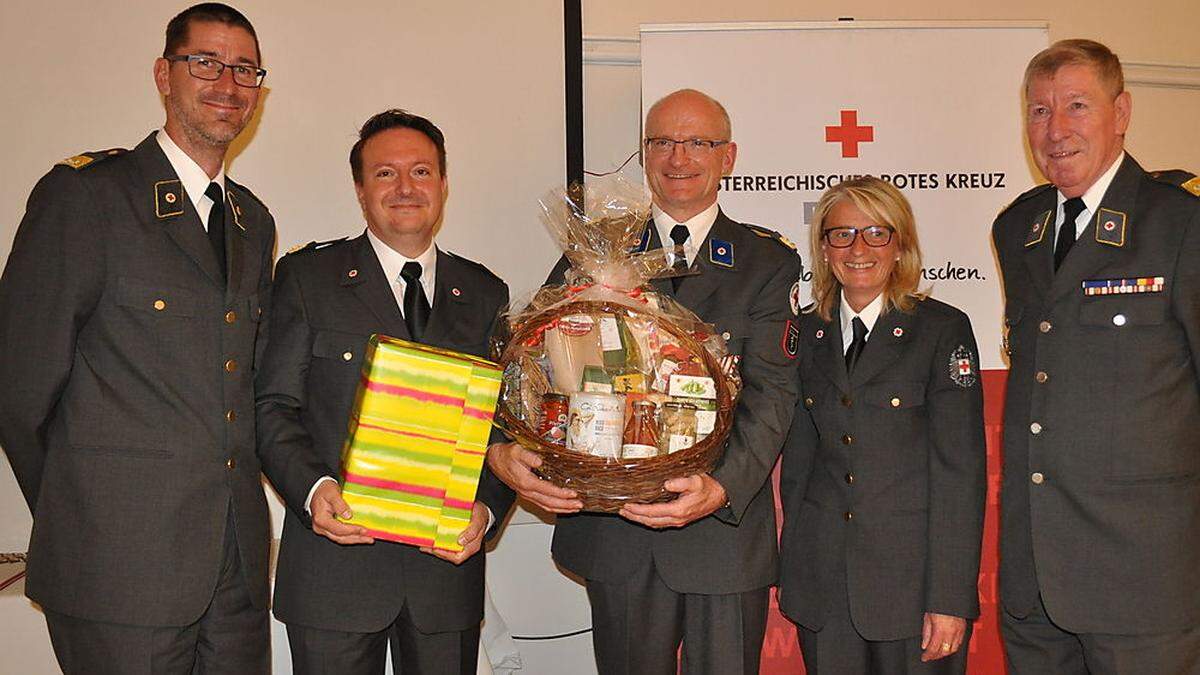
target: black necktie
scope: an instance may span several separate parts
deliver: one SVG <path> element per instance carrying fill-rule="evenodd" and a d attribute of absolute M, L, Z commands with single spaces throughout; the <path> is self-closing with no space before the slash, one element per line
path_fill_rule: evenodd
<path fill-rule="evenodd" d="M 682 275 L 687 272 L 688 268 L 686 256 L 683 252 L 683 248 L 685 244 L 690 237 L 690 232 L 686 226 L 681 224 L 676 224 L 670 232 L 670 237 L 675 244 L 679 252 L 676 256 L 673 263 L 672 268 L 677 274 L 671 278 L 673 289 L 676 293 L 682 280 Z"/>
<path fill-rule="evenodd" d="M 204 194 L 213 202 L 207 221 L 207 234 L 214 251 L 221 273 L 222 280 L 224 280 L 227 272 L 225 251 L 224 202 L 222 188 L 215 182 L 210 182 Z"/>
<path fill-rule="evenodd" d="M 851 344 L 845 355 L 847 374 L 852 373 L 855 365 L 865 346 L 866 338 L 868 331 L 863 321 L 858 317 L 854 317 L 852 321 L 853 337 Z"/>
<path fill-rule="evenodd" d="M 403 299 L 403 311 L 405 320 L 411 339 L 416 342 L 421 342 L 430 312 L 430 306 L 426 298 L 420 279 L 423 270 L 419 263 L 410 261 L 405 263 L 400 274 L 405 283 L 405 287 Z"/>
<path fill-rule="evenodd" d="M 1076 220 L 1085 208 L 1083 200 L 1079 197 L 1067 199 L 1064 203 L 1064 219 L 1057 233 L 1054 252 L 1054 269 L 1057 271 L 1076 240 Z"/>

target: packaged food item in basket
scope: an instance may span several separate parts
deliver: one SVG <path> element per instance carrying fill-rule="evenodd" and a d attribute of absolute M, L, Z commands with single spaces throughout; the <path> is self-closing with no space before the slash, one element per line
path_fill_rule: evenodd
<path fill-rule="evenodd" d="M 548 393 L 542 398 L 542 417 L 538 429 L 538 436 L 543 440 L 551 444 L 565 447 L 566 443 L 567 426 L 569 415 L 568 397 L 562 394 Z"/>
<path fill-rule="evenodd" d="M 566 447 L 577 452 L 604 457 L 619 458 L 622 442 L 624 403 L 621 395 L 589 392 L 578 392 L 570 395 L 569 403 Z"/>
<path fill-rule="evenodd" d="M 657 414 L 657 407 L 654 401 L 644 398 L 639 398 L 630 404 L 631 412 L 627 416 L 623 438 L 623 442 L 621 455 L 622 459 L 638 459 L 652 457 L 660 454 Z"/>
<path fill-rule="evenodd" d="M 664 403 L 661 419 L 661 445 L 668 454 L 680 451 L 695 445 L 697 438 L 697 407 L 691 403 L 674 400 Z"/>

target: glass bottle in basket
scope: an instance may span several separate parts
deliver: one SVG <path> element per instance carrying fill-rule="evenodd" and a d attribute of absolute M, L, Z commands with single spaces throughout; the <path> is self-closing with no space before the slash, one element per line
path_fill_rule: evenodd
<path fill-rule="evenodd" d="M 656 404 L 652 401 L 642 399 L 631 403 L 631 413 L 623 432 L 622 459 L 636 459 L 656 456 L 661 453 L 659 445 L 659 437 L 656 419 Z"/>
<path fill-rule="evenodd" d="M 694 404 L 675 401 L 667 401 L 662 408 L 662 424 L 661 445 L 667 453 L 672 453 L 695 445 L 697 434 L 697 408 Z"/>

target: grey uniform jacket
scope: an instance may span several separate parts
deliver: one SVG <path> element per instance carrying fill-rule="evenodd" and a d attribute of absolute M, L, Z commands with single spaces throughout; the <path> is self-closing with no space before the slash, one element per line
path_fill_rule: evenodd
<path fill-rule="evenodd" d="M 1039 592 L 1051 619 L 1069 631 L 1128 634 L 1162 632 L 1200 623 L 1200 328 L 1200 200 L 1176 186 L 1152 179 L 1130 156 L 1125 158 L 1093 217 L 1056 274 L 1052 262 L 1057 191 L 1046 185 L 1026 193 L 998 217 L 992 231 L 1005 281 L 1007 337 L 1011 362 L 1005 405 L 1000 584 L 1003 607 L 1020 618 L 1037 606 Z M 1085 281 L 1161 278 L 1161 287 L 1142 293 L 1084 294 Z"/>
<path fill-rule="evenodd" d="M 252 380 L 262 312 L 268 299 L 275 226 L 267 210 L 249 191 L 228 179 L 225 212 L 228 279 L 220 279 L 219 264 L 192 203 L 152 134 L 130 152 L 118 150 L 73 158 L 75 166 L 58 165 L 33 189 L 0 284 L 0 436 L 34 518 L 26 593 L 48 609 L 86 619 L 140 625 L 184 625 L 197 619 L 210 602 L 218 577 L 228 510 L 232 513 L 251 598 L 261 608 L 267 604 L 268 516 L 254 444 Z"/>
<path fill-rule="evenodd" d="M 409 335 L 395 296 L 366 234 L 352 240 L 308 248 L 284 257 L 277 266 L 277 291 L 269 321 L 272 334 L 257 381 L 259 448 L 265 472 L 287 505 L 275 586 L 275 614 L 281 621 L 323 629 L 360 633 L 381 631 L 392 623 L 406 604 L 414 624 L 424 632 L 463 630 L 482 620 L 484 556 L 482 552 L 458 566 L 419 551 L 416 547 L 380 540 L 370 545 L 342 546 L 312 532 L 305 506 L 309 491 L 320 476 L 339 477 L 341 453 L 369 335 L 376 333 L 409 340 Z M 423 343 L 486 357 L 498 310 L 508 303 L 507 285 L 481 265 L 438 250 L 435 290 Z M 478 496 L 502 522 L 513 499 L 513 493 L 485 469 Z"/>
<path fill-rule="evenodd" d="M 563 567 L 587 579 L 616 582 L 652 561 L 660 577 L 672 590 L 682 593 L 728 594 L 751 590 L 773 584 L 777 573 L 775 507 L 769 478 L 790 423 L 797 392 L 795 364 L 788 347 L 789 331 L 794 335 L 796 318 L 789 305 L 789 294 L 800 275 L 800 258 L 771 231 L 734 222 L 720 212 L 693 263 L 701 274 L 683 279 L 675 299 L 727 335 L 729 353 L 739 356 L 744 388 L 724 455 L 712 474 L 727 490 L 730 505 L 685 527 L 655 531 L 613 515 L 583 514 L 558 517 L 552 544 L 553 557 Z M 661 246 L 655 228 L 648 223 L 648 249 Z M 549 279 L 560 282 L 568 264 L 561 259 Z M 662 293 L 672 293 L 669 280 L 654 282 Z"/>
<path fill-rule="evenodd" d="M 837 603 L 849 603 L 851 620 L 860 634 L 868 640 L 895 640 L 920 635 L 925 611 L 972 619 L 980 614 L 977 586 L 986 491 L 986 453 L 983 423 L 983 402 L 976 345 L 969 320 L 961 311 L 936 300 L 924 299 L 909 312 L 891 310 L 880 314 L 851 376 L 847 376 L 838 308 L 828 323 L 812 312 L 801 318 L 801 398 L 784 452 L 781 481 L 784 516 L 780 589 L 782 611 L 809 630 L 820 630 Z M 833 597 L 830 588 L 847 588 L 847 596 Z"/>

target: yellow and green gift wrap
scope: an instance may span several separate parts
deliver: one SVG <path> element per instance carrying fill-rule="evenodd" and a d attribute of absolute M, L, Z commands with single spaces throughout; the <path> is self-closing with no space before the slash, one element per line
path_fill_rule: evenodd
<path fill-rule="evenodd" d="M 456 539 L 468 525 L 482 469 L 503 370 L 496 364 L 477 357 L 379 335 L 370 336 L 342 457 L 341 488 L 354 516 L 348 522 L 365 527 L 370 536 L 391 541 L 456 551 L 463 549 Z"/>

